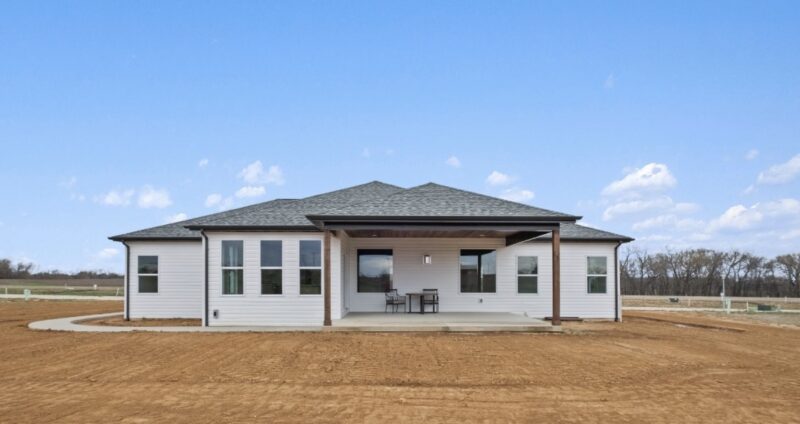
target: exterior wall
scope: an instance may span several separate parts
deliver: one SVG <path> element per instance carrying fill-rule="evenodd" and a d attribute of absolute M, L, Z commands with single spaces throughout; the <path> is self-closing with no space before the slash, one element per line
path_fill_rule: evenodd
<path fill-rule="evenodd" d="M 345 240 L 346 268 L 344 312 L 384 311 L 384 295 L 380 293 L 357 293 L 357 249 L 393 249 L 393 286 L 401 293 L 420 291 L 424 288 L 438 288 L 440 296 L 440 311 L 445 312 L 505 312 L 524 313 L 533 317 L 543 317 L 552 315 L 552 250 L 550 242 L 532 242 L 506 247 L 503 239 L 411 238 L 360 238 Z M 575 243 L 561 241 L 561 316 L 578 316 L 584 318 L 614 318 L 614 251 L 615 243 Z M 460 293 L 460 249 L 497 249 L 497 293 Z M 521 255 L 537 256 L 539 265 L 538 294 L 517 294 L 516 257 Z M 587 289 L 586 266 L 586 256 L 606 256 L 608 263 L 607 289 L 605 294 L 589 294 Z M 432 255 L 432 264 L 422 265 L 422 257 L 425 253 Z"/>
<path fill-rule="evenodd" d="M 324 244 L 324 234 L 319 232 L 226 232 L 208 232 L 209 256 L 209 326 L 234 325 L 313 326 L 322 325 L 324 316 L 324 295 L 299 295 L 299 240 L 321 240 Z M 260 240 L 283 240 L 283 295 L 260 295 Z M 223 295 L 221 287 L 222 276 L 221 263 L 221 244 L 222 240 L 242 240 L 244 244 L 244 282 L 243 295 Z M 333 320 L 341 318 L 340 269 L 340 239 L 331 237 L 331 314 Z M 213 310 L 218 310 L 218 318 L 213 317 Z M 324 258 L 323 260 L 323 290 L 324 294 Z"/>
<path fill-rule="evenodd" d="M 202 242 L 196 241 L 184 241 L 170 242 L 166 241 L 138 242 L 130 241 L 130 274 L 128 278 L 130 285 L 130 318 L 201 318 L 203 313 L 203 299 L 204 275 Z M 158 256 L 158 293 L 138 293 L 138 256 Z"/>

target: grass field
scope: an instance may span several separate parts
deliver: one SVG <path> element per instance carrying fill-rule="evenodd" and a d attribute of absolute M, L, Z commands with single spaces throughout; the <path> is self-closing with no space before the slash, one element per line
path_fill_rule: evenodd
<path fill-rule="evenodd" d="M 622 296 L 622 303 L 624 307 L 649 307 L 672 308 L 722 308 L 722 303 L 719 298 L 705 297 L 679 296 L 673 296 L 678 299 L 677 303 L 671 302 L 668 296 Z M 739 298 L 731 297 L 731 308 L 736 309 L 744 309 L 760 304 L 774 305 L 778 306 L 783 310 L 800 310 L 800 298 Z"/>
<path fill-rule="evenodd" d="M 567 323 L 565 334 L 471 334 L 266 333 L 117 333 L 113 334 L 40 332 L 28 330 L 25 325 L 32 320 L 121 310 L 117 302 L 0 301 L 0 417 L 2 422 L 27 423 L 185 422 L 189 423 L 256 422 L 564 422 L 664 423 L 669 422 L 800 422 L 800 327 L 781 327 L 700 314 L 668 313 L 627 313 L 624 323 L 602 322 Z"/>

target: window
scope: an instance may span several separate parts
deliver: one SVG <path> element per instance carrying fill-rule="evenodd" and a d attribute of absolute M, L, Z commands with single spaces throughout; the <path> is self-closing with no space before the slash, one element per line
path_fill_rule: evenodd
<path fill-rule="evenodd" d="M 358 270 L 357 291 L 360 293 L 383 293 L 391 289 L 392 279 L 392 271 L 393 261 L 392 250 L 358 250 Z"/>
<path fill-rule="evenodd" d="M 243 241 L 222 241 L 222 295 L 243 295 Z"/>
<path fill-rule="evenodd" d="M 538 293 L 538 257 L 534 256 L 517 256 L 517 271 L 518 293 Z"/>
<path fill-rule="evenodd" d="M 266 241 L 261 241 L 261 295 L 271 295 L 282 294 L 282 241 L 278 240 L 270 240 Z"/>
<path fill-rule="evenodd" d="M 588 293 L 606 293 L 607 265 L 607 258 L 603 256 L 604 257 L 587 257 L 587 269 Z"/>
<path fill-rule="evenodd" d="M 300 240 L 300 295 L 317 295 L 321 294 L 321 275 L 322 271 L 321 266 L 321 241 L 317 240 Z"/>
<path fill-rule="evenodd" d="M 138 256 L 138 293 L 158 293 L 158 256 Z"/>
<path fill-rule="evenodd" d="M 462 250 L 460 260 L 461 282 L 461 293 L 492 293 L 496 292 L 496 252 L 493 250 Z"/>

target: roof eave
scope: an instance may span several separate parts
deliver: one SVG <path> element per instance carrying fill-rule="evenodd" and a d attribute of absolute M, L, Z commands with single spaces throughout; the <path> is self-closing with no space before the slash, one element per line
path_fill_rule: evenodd
<path fill-rule="evenodd" d="M 434 223 L 449 222 L 491 223 L 498 222 L 530 223 L 543 222 L 574 222 L 581 219 L 581 216 L 564 215 L 562 216 L 400 216 L 366 215 L 316 215 L 305 215 L 308 220 L 316 223 L 327 222 L 353 222 L 357 221 L 374 222 L 430 222 Z"/>
<path fill-rule="evenodd" d="M 278 226 L 274 225 L 269 225 L 265 226 L 261 225 L 210 225 L 195 224 L 183 227 L 190 230 L 226 231 L 320 231 L 320 229 L 313 225 L 293 225 L 289 226 L 285 225 Z"/>

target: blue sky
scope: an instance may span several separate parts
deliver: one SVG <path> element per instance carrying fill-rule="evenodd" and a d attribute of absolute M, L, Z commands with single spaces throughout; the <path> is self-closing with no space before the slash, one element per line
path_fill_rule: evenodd
<path fill-rule="evenodd" d="M 766 256 L 800 250 L 800 29 L 800 4 L 792 2 L 401 2 L 347 2 L 4 2 L 0 26 L 0 257 L 34 261 L 44 269 L 123 268 L 122 246 L 106 239 L 111 235 L 278 197 L 300 197 L 377 179 L 408 187 L 432 181 L 584 216 L 587 224 L 638 238 L 636 245 L 651 251 L 687 247 L 740 248 Z"/>

